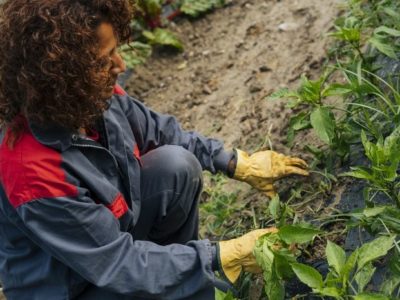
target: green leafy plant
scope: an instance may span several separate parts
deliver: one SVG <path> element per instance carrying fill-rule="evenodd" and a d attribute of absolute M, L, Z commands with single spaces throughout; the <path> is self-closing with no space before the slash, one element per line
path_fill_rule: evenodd
<path fill-rule="evenodd" d="M 347 226 L 350 228 L 361 226 L 366 229 L 372 234 L 378 234 L 384 232 L 391 234 L 400 234 L 400 211 L 397 207 L 389 205 L 378 205 L 373 207 L 368 207 L 359 212 L 353 212 L 348 215 L 352 218 L 348 221 Z"/>
<path fill-rule="evenodd" d="M 398 21 L 400 16 L 400 6 L 398 2 L 390 0 L 372 1 L 354 0 L 348 0 L 347 3 L 348 10 L 345 16 L 338 19 L 335 26 L 336 31 L 328 34 L 340 42 L 338 46 L 333 49 L 338 57 L 347 57 L 351 60 L 358 57 L 365 61 L 370 55 L 372 51 L 367 51 L 367 58 L 363 50 L 365 45 L 371 46 L 371 50 L 376 49 L 383 54 L 392 58 L 397 58 L 396 52 L 400 49 L 396 40 L 400 35 L 400 26 Z"/>
<path fill-rule="evenodd" d="M 131 42 L 120 47 L 120 52 L 124 60 L 127 65 L 127 67 L 132 69 L 138 65 L 143 64 L 146 60 L 147 58 L 151 56 L 152 50 L 151 46 L 147 44 L 139 42 Z"/>
<path fill-rule="evenodd" d="M 274 196 L 271 200 L 269 204 L 267 214 L 272 216 L 275 222 L 277 228 L 278 227 L 279 228 L 287 224 L 287 222 L 288 218 L 292 218 L 294 216 L 294 212 L 292 208 L 287 204 L 280 201 L 279 196 Z"/>
<path fill-rule="evenodd" d="M 143 36 L 148 40 L 149 44 L 154 45 L 170 46 L 182 51 L 183 49 L 183 45 L 181 41 L 177 38 L 175 34 L 165 29 L 157 28 L 153 31 L 148 31 L 146 30 L 142 32 Z"/>
<path fill-rule="evenodd" d="M 400 183 L 397 179 L 398 175 L 397 171 L 400 163 L 400 125 L 387 137 L 384 140 L 382 136 L 376 143 L 374 143 L 368 140 L 366 133 L 362 130 L 361 139 L 364 147 L 365 153 L 371 164 L 371 166 L 367 167 L 360 166 L 352 167 L 352 171 L 345 173 L 345 175 L 366 180 L 369 185 L 366 190 L 366 200 L 371 201 L 370 193 L 375 193 L 380 192 L 386 194 L 400 209 Z"/>
<path fill-rule="evenodd" d="M 341 18 L 336 21 L 335 27 L 336 31 L 329 34 L 331 36 L 342 42 L 347 47 L 343 47 L 340 51 L 341 56 L 344 53 L 348 55 L 350 52 L 353 59 L 358 56 L 364 59 L 364 56 L 362 50 L 362 40 L 361 42 L 362 34 L 362 22 L 357 18 L 353 16 L 350 16 L 346 18 Z"/>
<path fill-rule="evenodd" d="M 210 185 L 206 186 L 203 193 L 207 196 L 207 200 L 200 204 L 200 214 L 201 222 L 206 230 L 207 231 L 202 233 L 205 234 L 222 237 L 229 231 L 234 231 L 234 228 L 228 224 L 231 220 L 230 217 L 236 212 L 241 209 L 237 201 L 237 193 L 225 192 L 224 187 L 226 183 L 226 178 L 219 174 L 210 177 L 211 181 Z M 240 223 L 236 221 L 236 225 L 240 225 Z"/>
<path fill-rule="evenodd" d="M 400 31 L 386 26 L 380 26 L 374 30 L 374 32 L 372 36 L 368 41 L 370 44 L 382 53 L 389 57 L 396 59 L 397 58 L 396 49 L 396 48 L 391 39 L 391 37 L 399 38 L 400 36 Z"/>
<path fill-rule="evenodd" d="M 315 269 L 309 266 L 298 263 L 292 263 L 292 267 L 294 272 L 299 279 L 313 290 L 316 294 L 342 300 L 347 299 L 356 299 L 360 300 L 367 299 L 384 299 L 390 300 L 389 295 L 385 295 L 384 293 L 370 292 L 365 289 L 371 280 L 376 270 L 373 264 L 374 261 L 386 255 L 394 245 L 395 241 L 395 235 L 390 236 L 382 236 L 358 248 L 347 257 L 345 251 L 339 246 L 329 241 L 325 250 L 330 270 L 324 280 L 319 272 Z"/>
<path fill-rule="evenodd" d="M 259 239 L 256 244 L 254 251 L 257 263 L 262 267 L 266 294 L 270 300 L 279 300 L 284 299 L 285 292 L 284 285 L 284 281 L 290 279 L 294 274 L 291 265 L 296 262 L 297 257 L 302 253 L 297 249 L 297 245 L 308 243 L 313 240 L 315 236 L 321 233 L 319 230 L 309 227 L 297 225 L 286 225 L 281 227 L 277 233 L 269 233 Z"/>
<path fill-rule="evenodd" d="M 297 113 L 290 118 L 287 140 L 290 147 L 293 143 L 296 132 L 303 130 L 312 128 L 321 141 L 325 143 L 331 151 L 327 152 L 323 150 L 315 148 L 308 148 L 320 161 L 324 161 L 330 170 L 333 168 L 335 157 L 339 157 L 344 160 L 349 152 L 349 142 L 351 142 L 353 133 L 347 123 L 340 120 L 335 116 L 334 111 L 337 108 L 324 103 L 324 99 L 333 96 L 341 96 L 350 93 L 351 89 L 346 85 L 334 83 L 331 84 L 327 82 L 331 72 L 328 72 L 316 80 L 309 80 L 304 74 L 301 78 L 301 83 L 297 91 L 290 91 L 286 89 L 281 90 L 271 95 L 269 99 L 275 99 L 286 98 L 290 99 L 288 107 L 294 110 L 300 106 L 304 109 Z"/>
<path fill-rule="evenodd" d="M 224 293 L 224 292 L 217 289 L 215 291 L 215 300 L 235 300 L 236 298 L 235 299 L 231 291 L 229 291 L 226 293 Z"/>
<path fill-rule="evenodd" d="M 174 48 L 183 52 L 184 46 L 182 42 L 175 33 L 165 28 L 169 24 L 169 19 L 182 13 L 195 17 L 205 12 L 215 8 L 223 6 L 225 2 L 224 0 L 180 0 L 176 1 L 160 0 L 140 0 L 136 2 L 136 11 L 135 18 L 131 21 L 131 26 L 134 32 L 135 40 L 130 46 L 123 45 L 121 48 L 128 67 L 133 68 L 138 65 L 144 63 L 151 54 L 151 49 L 145 45 L 156 46 L 165 46 Z M 163 5 L 168 5 L 175 11 L 171 16 L 163 15 Z"/>
<path fill-rule="evenodd" d="M 185 14 L 195 17 L 199 16 L 199 15 L 208 11 L 215 8 L 220 7 L 225 4 L 225 0 L 182 0 L 181 3 L 180 10 Z"/>

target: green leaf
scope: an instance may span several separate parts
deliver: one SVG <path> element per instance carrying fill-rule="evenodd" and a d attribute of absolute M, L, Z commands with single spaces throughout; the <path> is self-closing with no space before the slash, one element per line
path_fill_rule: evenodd
<path fill-rule="evenodd" d="M 323 285 L 323 281 L 322 276 L 317 270 L 309 266 L 303 264 L 297 263 L 293 263 L 291 266 L 296 275 L 299 279 L 302 282 L 313 289 L 317 289 L 318 290 L 322 289 Z"/>
<path fill-rule="evenodd" d="M 223 5 L 225 1 L 219 0 L 183 0 L 182 7 L 181 5 L 180 10 L 184 13 L 193 17 L 196 17 L 203 13 L 208 11 L 216 7 Z"/>
<path fill-rule="evenodd" d="M 318 137 L 323 141 L 329 145 L 331 144 L 335 136 L 335 121 L 332 113 L 330 109 L 325 107 L 316 108 L 311 114 L 310 117 L 311 124 L 315 131 Z"/>
<path fill-rule="evenodd" d="M 384 212 L 388 207 L 389 206 L 375 206 L 377 207 L 369 208 L 365 208 L 363 211 L 363 215 L 368 218 L 377 216 L 378 215 Z"/>
<path fill-rule="evenodd" d="M 296 263 L 296 259 L 292 253 L 287 249 L 282 249 L 275 253 L 275 261 L 274 261 L 276 273 L 280 279 L 289 279 L 293 276 L 293 272 L 291 268 L 291 263 Z"/>
<path fill-rule="evenodd" d="M 390 28 L 386 26 L 381 26 L 377 28 L 374 31 L 375 34 L 379 34 L 384 33 L 394 37 L 400 37 L 400 31 L 392 28 Z"/>
<path fill-rule="evenodd" d="M 359 294 L 355 296 L 354 295 L 354 300 L 390 300 L 390 298 L 382 294 L 368 293 L 361 293 L 363 294 Z"/>
<path fill-rule="evenodd" d="M 343 266 L 345 265 L 346 259 L 346 255 L 344 250 L 339 246 L 335 244 L 328 240 L 327 246 L 326 249 L 326 254 L 329 266 L 334 268 L 337 274 L 341 274 Z"/>
<path fill-rule="evenodd" d="M 269 96 L 266 98 L 269 100 L 276 100 L 284 98 L 294 97 L 297 98 L 299 97 L 298 93 L 290 91 L 289 89 L 285 88 L 283 88 L 273 93 Z"/>
<path fill-rule="evenodd" d="M 131 43 L 121 46 L 119 50 L 127 66 L 127 67 L 132 69 L 136 66 L 144 63 L 149 56 L 150 58 L 152 51 L 152 49 L 150 45 L 139 42 L 131 42 Z"/>
<path fill-rule="evenodd" d="M 385 156 L 389 158 L 389 160 L 397 160 L 398 162 L 400 155 L 400 126 L 397 126 L 389 136 L 385 138 L 384 144 L 384 148 Z"/>
<path fill-rule="evenodd" d="M 279 196 L 276 196 L 271 199 L 273 200 L 271 200 L 268 208 L 271 215 L 274 219 L 274 220 L 278 220 L 278 217 L 279 219 L 281 208 L 280 210 L 281 204 L 279 198 Z"/>
<path fill-rule="evenodd" d="M 319 79 L 314 81 L 310 80 L 303 74 L 301 77 L 301 85 L 298 90 L 299 98 L 302 102 L 310 103 L 311 104 L 315 104 L 320 103 L 321 99 L 322 87 L 324 80 L 325 82 L 325 77 L 323 76 Z"/>
<path fill-rule="evenodd" d="M 232 292 L 230 291 L 227 292 L 229 293 L 225 293 L 217 289 L 215 289 L 215 300 L 234 300 L 237 298 L 234 298 Z"/>
<path fill-rule="evenodd" d="M 307 228 L 299 226 L 291 225 L 287 225 L 280 228 L 278 234 L 281 239 L 287 244 L 297 243 L 301 244 L 306 243 L 312 241 L 315 236 L 321 233 L 321 231 L 316 229 L 311 228 Z"/>
<path fill-rule="evenodd" d="M 148 16 L 152 17 L 156 17 L 160 15 L 162 9 L 162 5 L 161 0 L 141 0 L 137 2 L 139 6 Z"/>
<path fill-rule="evenodd" d="M 369 180 L 373 180 L 374 178 L 370 171 L 364 167 L 355 167 L 354 166 L 353 171 L 343 173 L 342 176 L 348 176 L 360 179 Z"/>
<path fill-rule="evenodd" d="M 275 300 L 284 300 L 285 295 L 285 291 L 283 283 L 276 275 L 274 271 L 270 274 L 266 274 L 264 271 L 264 278 L 265 286 L 264 288 L 266 293 L 268 297 L 268 299 Z"/>
<path fill-rule="evenodd" d="M 308 120 L 309 114 L 304 112 L 302 112 L 297 115 L 291 118 L 289 124 L 289 126 L 293 128 L 296 131 L 302 130 L 308 128 L 310 128 L 310 121 Z"/>
<path fill-rule="evenodd" d="M 333 297 L 338 299 L 342 299 L 342 296 L 339 289 L 334 287 L 325 287 L 317 291 L 321 294 L 321 295 L 329 297 Z"/>
<path fill-rule="evenodd" d="M 384 7 L 386 8 L 383 8 L 383 12 L 389 16 L 394 18 L 395 19 L 399 19 L 400 17 L 400 13 L 394 9 L 388 7 Z"/>
<path fill-rule="evenodd" d="M 154 44 L 166 46 L 170 46 L 182 51 L 183 49 L 183 45 L 181 41 L 175 36 L 175 34 L 166 29 L 156 28 L 153 32 L 147 31 L 143 31 L 143 35 L 148 39 L 151 44 Z"/>
<path fill-rule="evenodd" d="M 311 126 L 309 119 L 309 113 L 307 112 L 301 112 L 296 115 L 291 117 L 291 118 L 289 122 L 289 128 L 287 136 L 287 143 L 290 148 L 293 144 L 293 141 L 295 136 L 295 132 L 298 131 L 308 128 L 312 127 Z"/>
<path fill-rule="evenodd" d="M 397 56 L 394 47 L 385 40 L 385 38 L 379 35 L 375 34 L 375 35 L 371 37 L 368 41 L 369 43 L 379 51 L 389 57 L 395 59 L 397 59 Z"/>
<path fill-rule="evenodd" d="M 350 275 L 355 266 L 356 265 L 359 254 L 359 249 L 355 249 L 357 250 L 353 251 L 347 260 L 342 270 L 342 284 L 345 288 L 347 286 Z"/>
<path fill-rule="evenodd" d="M 372 263 L 368 263 L 359 271 L 357 273 L 354 277 L 358 287 L 358 292 L 361 293 L 372 278 L 372 277 L 377 269 L 373 267 Z"/>
<path fill-rule="evenodd" d="M 385 295 L 389 296 L 393 295 L 392 294 L 400 284 L 400 276 L 391 276 L 391 277 L 384 280 L 380 289 Z"/>
<path fill-rule="evenodd" d="M 361 133 L 361 139 L 365 152 L 366 155 L 372 163 L 373 162 L 376 160 L 377 154 L 376 156 L 377 149 L 376 145 L 375 145 L 369 141 L 366 134 L 364 130 L 362 130 Z"/>
<path fill-rule="evenodd" d="M 323 97 L 336 96 L 346 95 L 347 94 L 353 92 L 351 85 L 347 84 L 332 84 L 323 90 L 322 95 Z"/>
<path fill-rule="evenodd" d="M 368 263 L 387 254 L 388 252 L 394 245 L 395 236 L 383 236 L 363 245 L 359 249 L 358 270 L 360 270 Z"/>

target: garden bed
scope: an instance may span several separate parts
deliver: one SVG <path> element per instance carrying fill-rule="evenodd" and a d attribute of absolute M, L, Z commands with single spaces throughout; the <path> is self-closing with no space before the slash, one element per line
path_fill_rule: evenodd
<path fill-rule="evenodd" d="M 304 0 L 300 1 L 233 1 L 228 5 L 196 20 L 179 19 L 171 27 L 184 42 L 185 52 L 156 50 L 152 58 L 143 66 L 136 68 L 132 77 L 126 83 L 128 91 L 156 110 L 177 116 L 185 128 L 224 140 L 227 148 L 236 147 L 251 152 L 263 149 L 270 149 L 302 157 L 310 163 L 312 172 L 309 178 L 289 178 L 278 183 L 280 201 L 272 201 L 246 185 L 229 180 L 220 175 L 207 177 L 201 205 L 202 237 L 214 239 L 235 237 L 253 228 L 270 226 L 308 223 L 323 230 L 316 238 L 312 233 L 304 246 L 299 245 L 296 261 L 315 267 L 324 277 L 329 271 L 338 273 L 341 267 L 332 265 L 333 260 L 353 259 L 344 275 L 353 276 L 363 268 L 376 275 L 368 286 L 363 283 L 369 278 L 359 274 L 351 283 L 350 294 L 359 294 L 361 299 L 390 299 L 364 293 L 381 290 L 381 284 L 390 261 L 381 257 L 395 246 L 394 237 L 400 228 L 395 221 L 399 216 L 396 205 L 396 180 L 390 181 L 389 174 L 397 176 L 397 170 L 388 170 L 391 157 L 396 157 L 397 137 L 392 132 L 399 124 L 398 112 L 400 98 L 397 99 L 399 72 L 399 61 L 395 59 L 399 24 L 390 22 L 391 16 L 395 21 L 400 12 L 395 1 L 352 1 L 352 11 L 340 10 L 337 1 Z M 310 285 L 316 292 L 338 298 L 333 287 L 319 281 L 307 281 L 302 274 L 307 273 L 319 278 L 314 271 L 293 262 L 289 265 L 301 280 L 288 282 L 286 292 L 286 298 L 302 295 L 303 299 L 312 299 Z M 246 277 L 241 279 L 239 288 L 240 299 L 262 300 L 263 278 L 250 279 Z M 390 149 L 368 155 L 368 149 L 379 149 L 396 140 Z M 377 238 L 383 248 L 375 252 L 376 244 L 367 244 Z M 278 237 L 289 245 L 292 240 L 283 234 Z M 352 167 L 358 167 L 355 173 L 344 175 Z M 388 279 L 396 286 L 397 275 Z M 270 274 L 264 274 L 266 282 L 271 281 Z M 269 267 L 268 262 L 262 261 L 264 270 Z M 376 162 L 372 159 L 377 155 L 382 155 Z M 361 257 L 350 256 L 358 251 Z M 358 11 L 356 5 L 365 5 Z M 293 137 L 291 145 L 287 142 Z"/>

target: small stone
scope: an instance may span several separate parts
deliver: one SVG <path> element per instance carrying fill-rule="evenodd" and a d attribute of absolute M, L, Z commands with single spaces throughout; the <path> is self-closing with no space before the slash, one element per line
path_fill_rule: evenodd
<path fill-rule="evenodd" d="M 243 46 L 244 45 L 244 41 L 242 41 L 238 42 L 235 46 L 237 48 L 239 48 Z"/>
<path fill-rule="evenodd" d="M 212 92 L 211 88 L 207 85 L 206 84 L 203 88 L 203 93 L 207 95 L 211 95 L 212 93 Z"/>
<path fill-rule="evenodd" d="M 257 93 L 263 90 L 263 86 L 260 85 L 262 84 L 257 83 L 253 83 L 250 87 L 249 89 L 250 93 Z"/>
<path fill-rule="evenodd" d="M 298 29 L 299 25 L 296 23 L 284 22 L 286 23 L 282 23 L 278 26 L 278 30 L 281 31 L 285 32 L 288 31 L 292 31 Z"/>
<path fill-rule="evenodd" d="M 261 66 L 259 69 L 260 72 L 269 72 L 273 70 L 267 66 L 263 65 L 265 66 Z"/>
<path fill-rule="evenodd" d="M 187 67 L 187 63 L 189 62 L 185 61 L 183 62 L 177 66 L 177 67 L 178 70 L 182 70 L 186 68 Z"/>

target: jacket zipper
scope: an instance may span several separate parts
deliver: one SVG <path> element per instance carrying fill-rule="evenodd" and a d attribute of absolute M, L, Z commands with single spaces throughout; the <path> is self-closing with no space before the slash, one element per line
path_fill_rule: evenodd
<path fill-rule="evenodd" d="M 118 162 L 114 155 L 107 149 L 103 147 L 89 144 L 82 144 L 72 143 L 73 146 L 84 148 L 89 148 L 96 149 L 104 151 L 106 151 L 112 159 L 117 170 L 122 179 L 123 175 Z M 73 134 L 72 138 L 75 142 L 76 141 L 80 138 L 74 135 Z M 82 137 L 81 139 L 83 140 Z"/>

